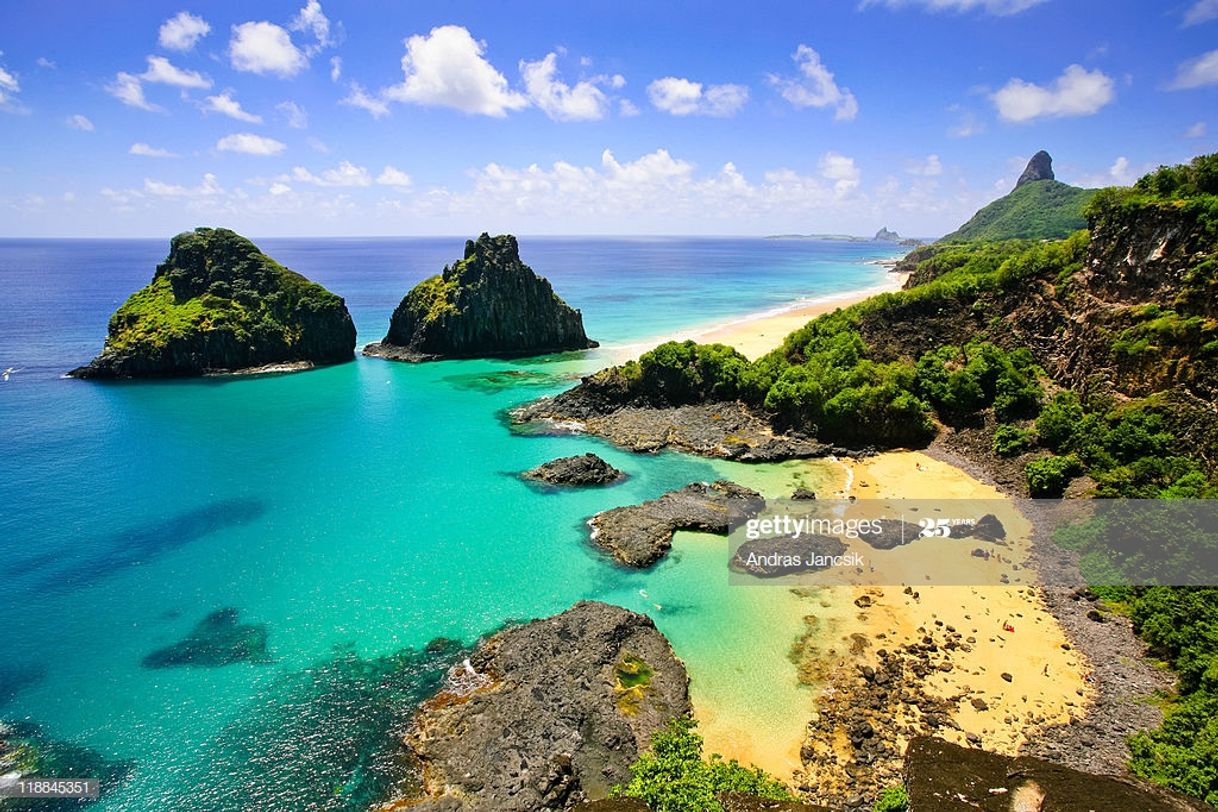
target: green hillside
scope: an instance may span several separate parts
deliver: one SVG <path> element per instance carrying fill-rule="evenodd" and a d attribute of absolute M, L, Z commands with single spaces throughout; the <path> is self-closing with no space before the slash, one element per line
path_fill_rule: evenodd
<path fill-rule="evenodd" d="M 1052 179 L 1024 183 L 1009 194 L 980 209 L 970 220 L 954 232 L 942 238 L 941 242 L 998 241 L 1010 239 L 1061 239 L 1087 226 L 1083 211 L 1097 190 L 1077 188 Z"/>

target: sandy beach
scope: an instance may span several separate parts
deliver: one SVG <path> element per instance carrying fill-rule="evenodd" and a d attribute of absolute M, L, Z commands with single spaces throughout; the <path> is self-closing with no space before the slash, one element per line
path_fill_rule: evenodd
<path fill-rule="evenodd" d="M 889 272 L 882 284 L 866 289 L 793 302 L 789 305 L 715 324 L 624 346 L 615 355 L 615 362 L 619 363 L 634 358 L 666 340 L 692 340 L 702 343 L 722 343 L 733 347 L 750 359 L 755 359 L 780 346 L 788 334 L 802 327 L 813 318 L 855 304 L 880 293 L 891 292 L 901 289 L 909 275 Z"/>
<path fill-rule="evenodd" d="M 805 633 L 790 643 L 788 658 L 797 680 L 811 689 L 810 724 L 780 724 L 758 718 L 751 727 L 739 708 L 716 707 L 711 692 L 692 691 L 706 702 L 697 712 L 710 750 L 761 766 L 804 787 L 821 787 L 827 795 L 845 790 L 843 762 L 851 750 L 849 740 L 822 730 L 868 699 L 861 671 L 883 666 L 878 652 L 913 650 L 932 637 L 937 645 L 933 668 L 913 681 L 920 696 L 939 705 L 949 721 L 935 733 L 956 743 L 977 745 L 1000 753 L 1014 753 L 1041 729 L 1080 717 L 1091 698 L 1088 662 L 1071 644 L 1035 586 L 999 584 L 980 580 L 972 586 L 924 586 L 916 590 L 887 586 L 788 589 L 790 599 L 759 602 L 769 610 L 799 615 Z M 797 464 L 835 497 L 1002 500 L 1003 494 L 960 469 L 919 452 L 896 451 L 861 460 L 813 460 Z M 727 343 L 753 359 L 781 344 L 783 337 L 816 316 L 874 295 L 871 291 L 850 297 L 817 302 L 700 331 L 695 340 Z M 891 750 L 899 755 L 922 717 L 916 704 L 884 709 L 874 724 L 887 723 L 892 730 Z M 1031 526 L 1015 520 L 1005 558 L 1017 564 L 1027 559 Z M 768 497 L 788 496 L 792 471 L 783 478 L 773 477 L 760 490 Z M 772 623 L 789 635 L 793 616 Z M 887 780 L 881 760 L 877 760 L 875 781 Z M 805 759 L 803 768 L 794 763 L 802 745 Z M 970 548 L 962 545 L 960 554 L 967 559 Z M 894 276 L 892 290 L 904 282 Z"/>

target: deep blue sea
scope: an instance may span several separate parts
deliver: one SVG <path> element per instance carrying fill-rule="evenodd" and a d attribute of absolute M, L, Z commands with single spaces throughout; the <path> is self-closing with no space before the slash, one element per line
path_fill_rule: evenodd
<path fill-rule="evenodd" d="M 880 285 L 886 272 L 871 261 L 894 253 L 884 244 L 752 239 L 521 239 L 522 257 L 578 309 L 601 350 L 538 359 L 401 364 L 372 358 L 290 376 L 103 384 L 61 377 L 100 351 L 109 314 L 149 278 L 168 250 L 167 240 L 0 240 L 0 370 L 11 369 L 0 391 L 0 719 L 66 765 L 122 780 L 93 808 L 111 810 L 360 809 L 410 780 L 397 739 L 412 710 L 468 645 L 507 621 L 551 614 L 587 597 L 650 613 L 688 665 L 708 741 L 730 751 L 747 730 L 803 727 L 789 702 L 802 700 L 786 652 L 798 628 L 781 619 L 784 593 L 727 586 L 723 540 L 686 535 L 654 571 L 625 573 L 589 546 L 584 520 L 601 509 L 648 499 L 680 485 L 727 475 L 775 492 L 818 476 L 814 465 L 747 467 L 673 454 L 631 455 L 591 438 L 519 436 L 504 421 L 505 408 L 562 389 L 633 345 L 782 305 Z M 462 256 L 463 239 L 257 239 L 264 252 L 346 298 L 363 344 L 383 337 L 391 311 L 411 286 Z M 206 615 L 221 608 L 267 634 L 267 660 L 210 667 L 149 667 L 146 656 L 182 640 Z M 557 493 L 524 484 L 516 474 L 549 458 L 592 450 L 631 475 L 610 489 Z"/>

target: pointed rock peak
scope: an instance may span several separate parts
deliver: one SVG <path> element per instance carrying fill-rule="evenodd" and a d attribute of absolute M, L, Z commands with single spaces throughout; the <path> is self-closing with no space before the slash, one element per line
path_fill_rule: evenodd
<path fill-rule="evenodd" d="M 1033 156 L 1016 184 L 1016 189 L 1030 182 L 1056 179 L 1052 167 L 1052 158 L 1046 151 L 1040 150 Z"/>
<path fill-rule="evenodd" d="M 492 237 L 484 231 L 476 241 L 467 239 L 463 258 L 468 259 L 475 256 L 484 260 L 498 257 L 509 260 L 519 259 L 519 253 L 517 241 L 513 235 L 507 234 Z"/>

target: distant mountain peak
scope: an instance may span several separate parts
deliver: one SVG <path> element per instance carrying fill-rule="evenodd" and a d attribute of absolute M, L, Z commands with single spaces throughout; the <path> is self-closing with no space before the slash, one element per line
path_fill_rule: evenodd
<path fill-rule="evenodd" d="M 899 242 L 901 239 L 900 235 L 895 231 L 891 231 L 885 226 L 878 231 L 873 239 L 876 241 L 889 242 Z"/>
<path fill-rule="evenodd" d="M 1052 167 L 1052 157 L 1044 150 L 1040 150 L 1031 158 L 1019 179 L 1015 187 L 1017 189 L 1027 183 L 1044 180 L 1054 180 L 1055 176 Z"/>

